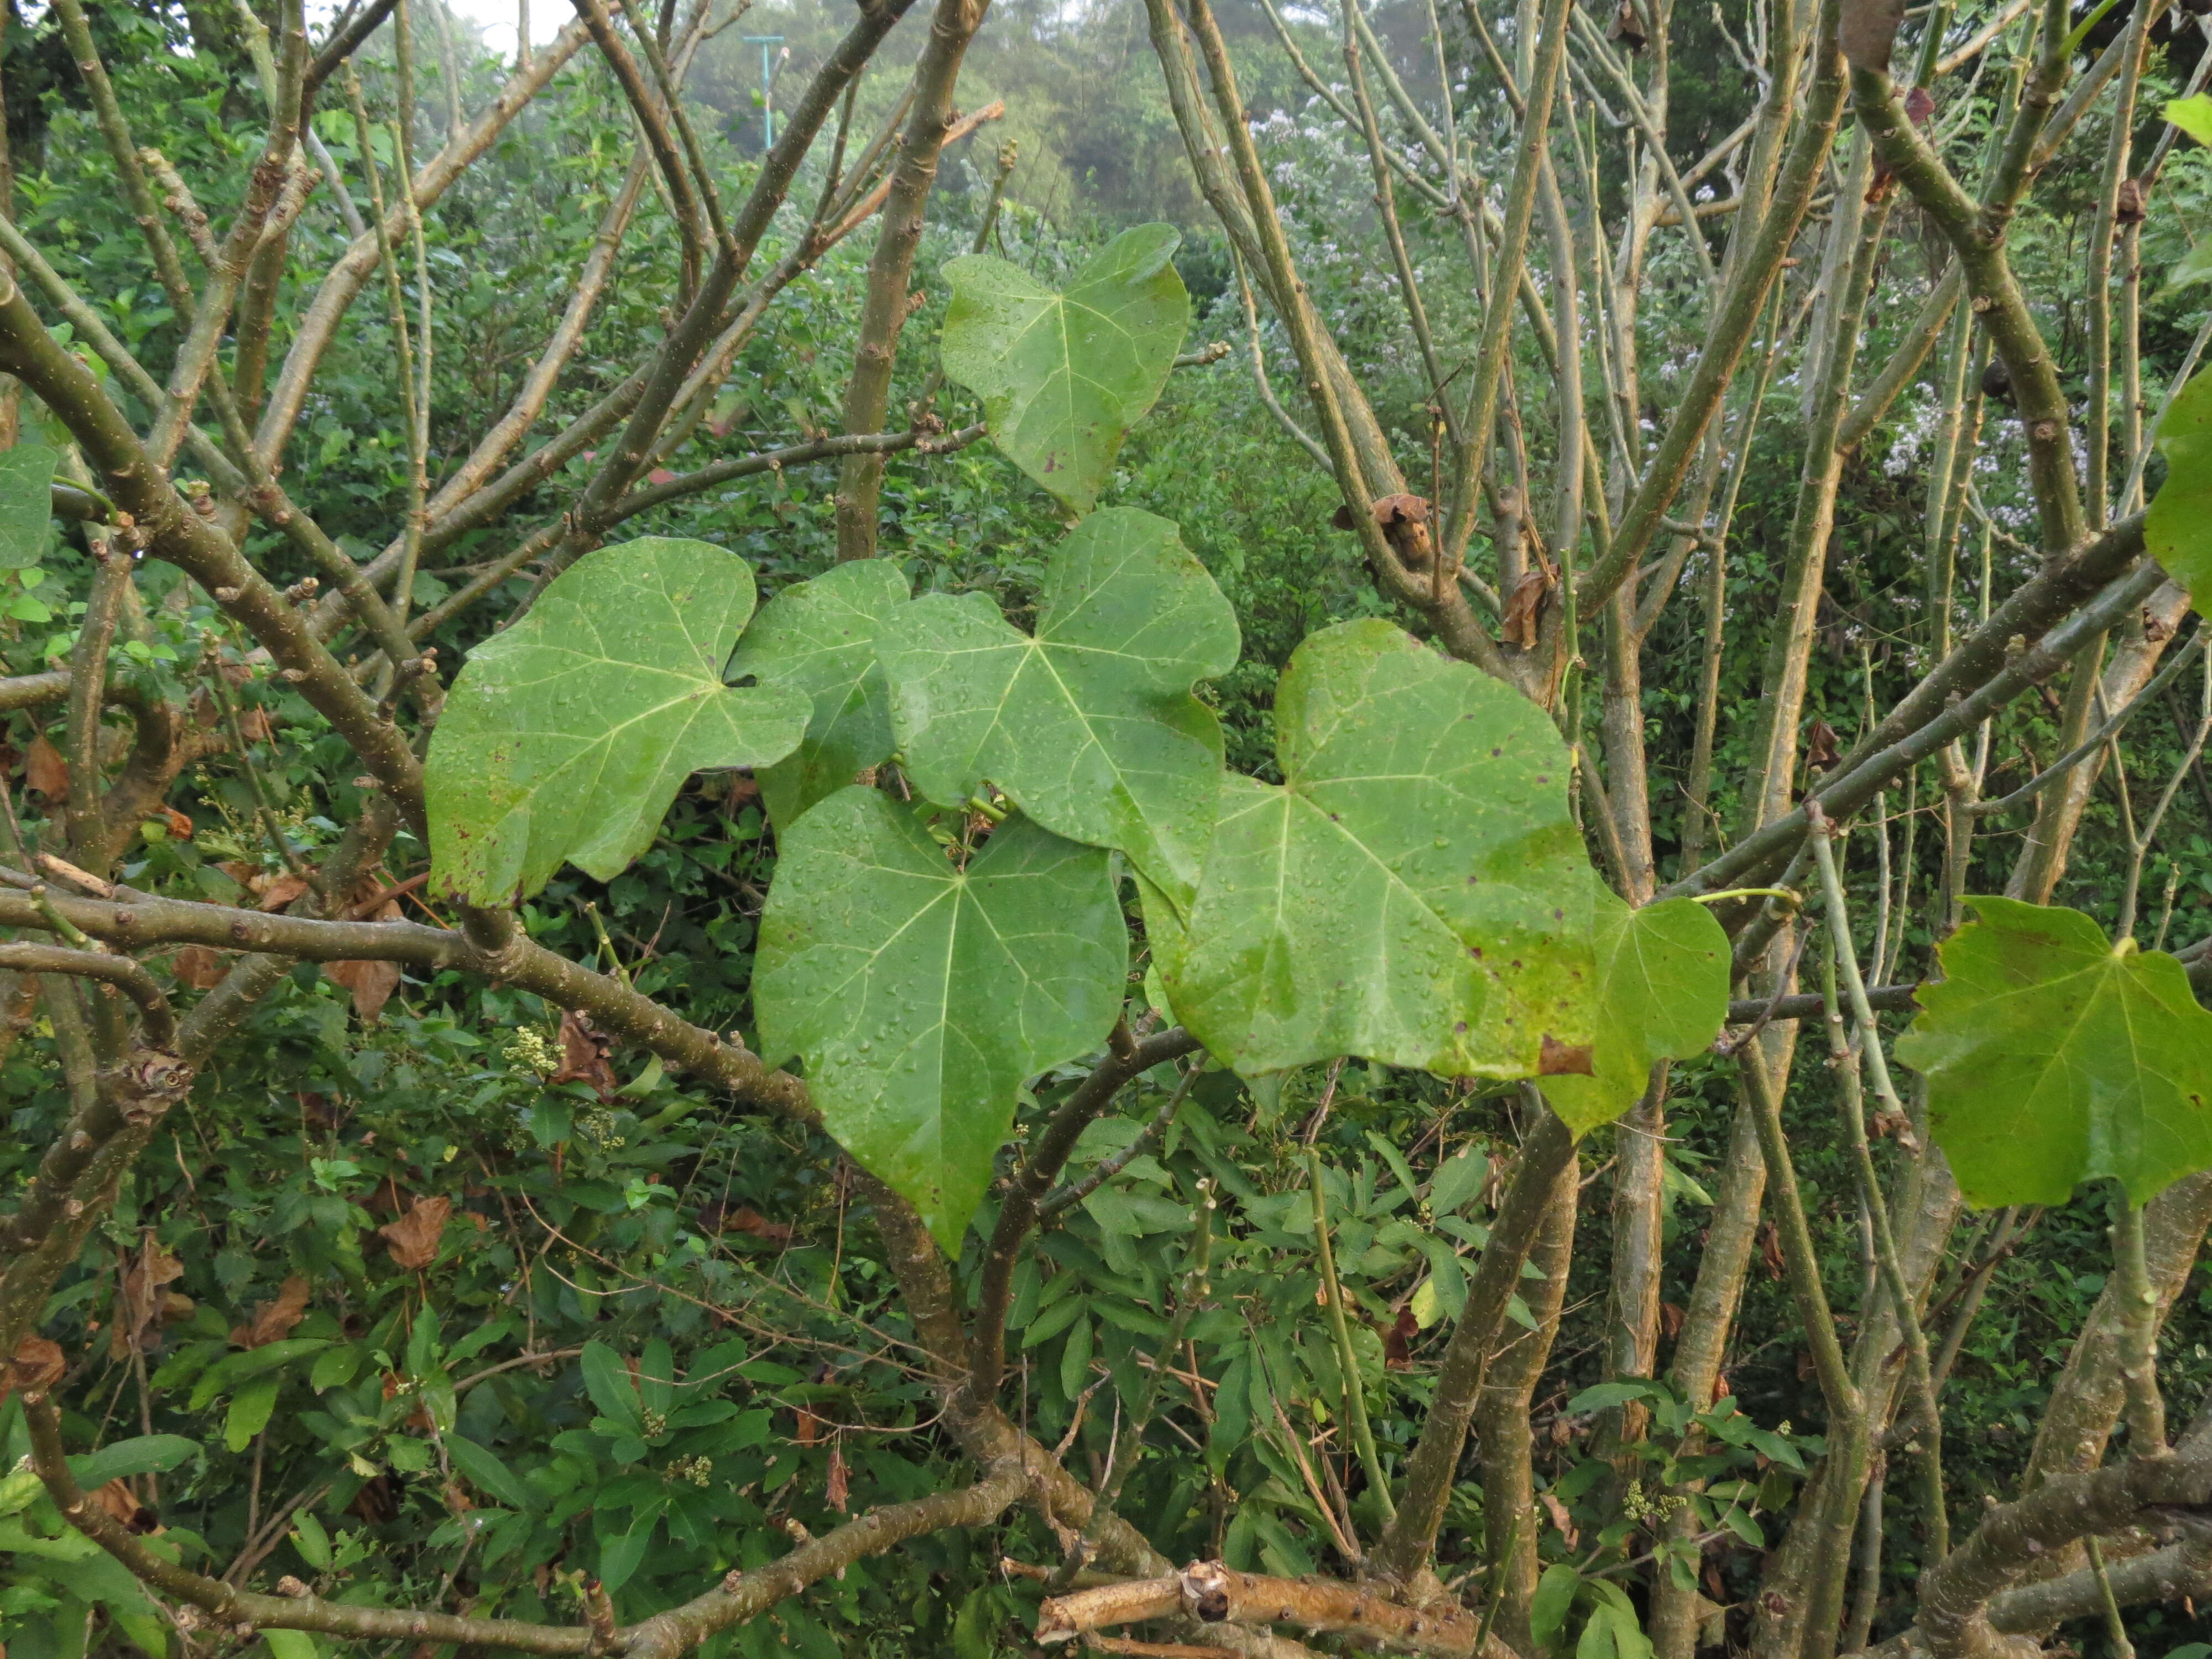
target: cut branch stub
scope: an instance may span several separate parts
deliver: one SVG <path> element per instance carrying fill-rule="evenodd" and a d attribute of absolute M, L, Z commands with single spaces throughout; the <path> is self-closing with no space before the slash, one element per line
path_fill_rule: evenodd
<path fill-rule="evenodd" d="M 983 398 L 993 441 L 1034 481 L 1079 513 L 1094 505 L 1127 428 L 1152 407 L 1166 381 L 1189 322 L 1189 296 L 1171 261 L 1181 238 L 1171 226 L 1153 223 L 1122 232 L 1079 270 L 1063 294 L 1047 289 L 1018 266 L 983 253 L 963 256 L 943 267 L 953 293 L 944 327 L 942 353 L 945 374 Z"/>
<path fill-rule="evenodd" d="M 2195 376 L 2174 400 L 2159 429 L 2158 446 L 2169 464 L 2166 480 L 2149 506 L 2145 525 L 2145 547 L 2173 580 L 2188 589 L 2199 614 L 2212 616 L 2212 371 Z"/>
<path fill-rule="evenodd" d="M 1018 816 L 997 828 L 964 868 L 957 868 L 915 814 L 876 790 L 854 787 L 824 800 L 786 833 L 756 957 L 756 995 L 763 1055 L 771 1064 L 800 1054 L 824 1127 L 862 1165 L 912 1202 L 951 1255 L 988 1185 L 994 1156 L 1009 1134 L 1018 1088 L 1033 1074 L 1100 1047 L 1120 1012 L 1127 966 L 1127 934 L 1103 851 L 1074 844 Z"/>
<path fill-rule="evenodd" d="M 522 621 L 476 648 L 453 688 L 428 752 L 424 788 L 440 889 L 480 905 L 504 903 L 538 890 L 566 859 L 600 880 L 611 879 L 647 848 L 684 779 L 702 768 L 767 765 L 796 749 L 812 714 L 811 700 L 795 690 L 726 687 L 722 668 L 754 605 L 754 578 L 744 560 L 702 541 L 650 538 L 594 551 L 549 586 Z"/>
<path fill-rule="evenodd" d="M 2212 1013 L 2196 1005 L 2184 965 L 2169 955 L 2111 945 L 2092 919 L 2078 911 L 1994 897 L 1969 898 L 1977 918 L 1939 947 L 1943 975 L 1920 987 L 1921 1013 L 1898 1045 L 1898 1057 L 1929 1078 L 1930 1132 L 1950 1161 L 1963 1194 L 1976 1206 L 2065 1203 L 2079 1183 L 2102 1176 L 2118 1180 L 2138 1206 L 2183 1175 L 2212 1167 Z"/>
<path fill-rule="evenodd" d="M 811 699 L 812 711 L 805 738 L 795 753 L 757 772 L 763 800 L 773 822 L 781 830 L 820 800 L 855 781 L 857 774 L 887 759 L 894 750 L 889 685 L 877 653 L 878 633 L 908 605 L 908 586 L 897 565 L 890 560 L 851 560 L 777 593 L 744 634 L 729 668 L 732 678 L 756 678 L 764 685 L 800 692 Z"/>
<path fill-rule="evenodd" d="M 931 596 L 914 603 L 882 647 L 899 747 L 913 784 L 934 802 L 957 807 L 994 784 L 1040 823 L 1072 840 L 1124 851 L 1138 869 L 1185 907 L 1194 892 L 1218 799 L 1224 749 L 1217 717 L 1191 694 L 1194 682 L 1226 672 L 1238 657 L 1239 635 L 1233 610 L 1169 521 L 1137 510 L 1113 508 L 1088 516 L 1060 544 L 1047 571 L 1033 638 L 1010 626 L 988 595 Z"/>
<path fill-rule="evenodd" d="M 1598 1019 L 1592 1075 L 1547 1075 L 1540 1087 L 1553 1109 L 1578 1137 L 1626 1111 L 1645 1091 L 1652 1066 L 1662 1060 L 1689 1058 L 1710 1044 L 1727 1019 L 1731 958 L 1728 937 L 1705 906 L 1686 898 L 1670 899 L 1633 910 L 1594 880 L 1593 921 L 1598 973 Z"/>
<path fill-rule="evenodd" d="M 1553 726 L 1534 705 L 1470 666 L 1447 660 L 1381 619 L 1342 623 L 1312 635 L 1296 652 L 1276 696 L 1275 726 L 1283 787 L 1229 775 L 1200 887 L 1185 927 L 1147 890 L 1147 928 L 1175 1012 L 1212 1052 L 1249 1076 L 1349 1054 L 1449 1076 L 1531 1077 L 1541 1071 L 1547 1038 L 1555 1054 L 1593 1042 L 1597 974 L 1591 945 L 1591 876 L 1565 798 L 1571 762 Z"/>

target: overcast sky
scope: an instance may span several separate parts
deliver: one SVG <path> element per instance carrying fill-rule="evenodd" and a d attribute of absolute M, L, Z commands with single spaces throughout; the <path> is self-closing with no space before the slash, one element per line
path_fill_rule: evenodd
<path fill-rule="evenodd" d="M 512 57 L 516 45 L 519 6 L 516 0 L 447 0 L 453 12 L 481 27 L 487 47 L 501 57 Z M 574 9 L 563 0 L 531 0 L 530 27 L 534 45 L 550 41 L 563 24 L 574 17 Z"/>

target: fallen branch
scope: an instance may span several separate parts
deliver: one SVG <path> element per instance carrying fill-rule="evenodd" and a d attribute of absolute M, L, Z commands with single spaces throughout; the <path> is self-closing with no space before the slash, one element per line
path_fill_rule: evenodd
<path fill-rule="evenodd" d="M 1356 1584 L 1317 1578 L 1293 1579 L 1247 1574 L 1212 1561 L 1194 1563 L 1172 1577 L 1108 1585 L 1043 1602 L 1036 1632 L 1040 1644 L 1066 1643 L 1081 1637 L 1105 1646 L 1090 1633 L 1103 1627 L 1182 1615 L 1202 1624 L 1292 1625 L 1310 1634 L 1336 1634 L 1441 1659 L 1473 1659 L 1482 1625 L 1474 1612 L 1449 1601 L 1414 1608 Z M 1108 1650 L 1162 1654 L 1182 1650 L 1139 1643 Z M 1484 1644 L 1484 1653 L 1509 1659 L 1510 1651 L 1493 1639 Z"/>

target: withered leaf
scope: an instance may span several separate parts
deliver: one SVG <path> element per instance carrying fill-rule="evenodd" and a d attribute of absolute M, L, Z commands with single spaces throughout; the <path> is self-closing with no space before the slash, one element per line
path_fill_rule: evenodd
<path fill-rule="evenodd" d="M 310 1294 L 309 1282 L 304 1276 L 291 1275 L 283 1281 L 275 1300 L 259 1303 L 250 1322 L 234 1328 L 229 1335 L 234 1345 L 248 1349 L 262 1347 L 289 1335 L 304 1316 Z"/>
<path fill-rule="evenodd" d="M 145 1506 L 123 1479 L 113 1479 L 88 1495 L 92 1501 L 134 1535 L 147 1535 L 161 1530 L 154 1511 Z"/>
<path fill-rule="evenodd" d="M 61 1381 L 67 1372 L 66 1357 L 58 1345 L 50 1340 L 33 1334 L 19 1341 L 11 1357 L 0 1366 L 0 1401 L 17 1389 L 43 1390 Z"/>
<path fill-rule="evenodd" d="M 222 981 L 226 972 L 222 954 L 206 945 L 185 945 L 176 951 L 172 959 L 172 971 L 179 982 L 192 988 L 204 990 L 212 988 Z"/>
<path fill-rule="evenodd" d="M 265 878 L 265 885 L 258 881 L 255 884 L 259 893 L 258 907 L 261 911 L 272 913 L 281 910 L 307 890 L 308 883 L 305 878 L 288 872 Z"/>
<path fill-rule="evenodd" d="M 564 1063 L 550 1080 L 555 1084 L 578 1080 L 590 1086 L 603 1101 L 611 1098 L 620 1087 L 607 1058 L 611 1045 L 608 1039 L 595 1030 L 584 1016 L 573 1010 L 563 1012 L 559 1031 Z"/>
<path fill-rule="evenodd" d="M 2138 179 L 2126 179 L 2118 184 L 2116 198 L 2115 222 L 2122 226 L 2143 223 L 2147 217 L 2147 205 L 2143 186 Z"/>
<path fill-rule="evenodd" d="M 829 1459 L 824 1499 L 828 1506 L 842 1512 L 848 1509 L 849 1474 L 840 1442 L 833 1439 Z"/>
<path fill-rule="evenodd" d="M 386 960 L 365 959 L 325 963 L 322 971 L 326 977 L 349 991 L 356 1015 L 365 1024 L 376 1020 L 384 1006 L 401 982 L 402 972 L 398 963 Z"/>
<path fill-rule="evenodd" d="M 388 1243 L 393 1261 L 403 1268 L 412 1270 L 426 1269 L 435 1260 L 443 1230 L 452 1210 L 451 1200 L 442 1196 L 416 1197 L 406 1215 L 376 1230 Z"/>
<path fill-rule="evenodd" d="M 122 1275 L 119 1313 L 112 1328 L 111 1354 L 119 1358 L 133 1352 L 148 1352 L 158 1346 L 158 1329 L 162 1323 L 173 1322 L 170 1300 L 161 1288 L 183 1276 L 182 1261 L 155 1245 L 149 1235 Z M 184 1316 L 189 1316 L 191 1304 L 183 1297 L 175 1298 L 184 1304 Z"/>
<path fill-rule="evenodd" d="M 1840 759 L 1838 734 L 1823 720 L 1815 717 L 1807 733 L 1805 763 L 1808 770 L 1823 771 L 1832 769 Z"/>
<path fill-rule="evenodd" d="M 40 793 L 50 800 L 59 800 L 67 795 L 70 781 L 70 769 L 61 752 L 42 734 L 34 738 L 25 756 L 25 783 L 27 789 Z"/>
<path fill-rule="evenodd" d="M 1504 644 L 1524 650 L 1533 650 L 1538 643 L 1540 615 L 1553 583 L 1540 568 L 1530 568 L 1518 579 L 1508 599 L 1502 622 Z"/>

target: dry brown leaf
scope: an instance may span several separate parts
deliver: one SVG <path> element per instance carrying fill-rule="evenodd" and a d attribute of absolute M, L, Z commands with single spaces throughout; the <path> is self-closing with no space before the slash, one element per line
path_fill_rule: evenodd
<path fill-rule="evenodd" d="M 2143 186 L 2138 179 L 2128 179 L 2121 181 L 2117 191 L 2115 222 L 2122 226 L 2143 223 L 2147 216 L 2147 204 Z"/>
<path fill-rule="evenodd" d="M 849 1473 L 838 1441 L 833 1439 L 829 1461 L 824 1499 L 829 1506 L 842 1513 L 848 1509 Z"/>
<path fill-rule="evenodd" d="M 68 1371 L 66 1358 L 59 1345 L 48 1339 L 34 1334 L 24 1337 L 16 1346 L 11 1358 L 0 1365 L 0 1401 L 17 1389 L 44 1390 L 62 1380 Z"/>
<path fill-rule="evenodd" d="M 794 1407 L 795 1425 L 795 1437 L 799 1444 L 805 1446 L 815 1444 L 821 1438 L 822 1421 L 803 1407 Z"/>
<path fill-rule="evenodd" d="M 1784 1275 L 1786 1266 L 1776 1224 L 1770 1220 L 1762 1224 L 1758 1237 L 1763 1262 L 1771 1279 L 1780 1280 Z"/>
<path fill-rule="evenodd" d="M 210 989 L 221 982 L 226 973 L 222 954 L 204 945 L 187 945 L 177 951 L 171 960 L 172 971 L 181 984 L 200 990 Z"/>
<path fill-rule="evenodd" d="M 363 1023 L 374 1022 L 402 981 L 402 972 L 396 962 L 367 959 L 325 963 L 322 971 L 325 976 L 350 992 L 354 1012 Z"/>
<path fill-rule="evenodd" d="M 258 908 L 264 912 L 276 912 L 281 910 L 307 890 L 309 884 L 305 878 L 288 872 L 258 879 L 253 884 L 260 894 Z"/>
<path fill-rule="evenodd" d="M 123 1479 L 112 1480 L 89 1495 L 91 1500 L 133 1534 L 142 1536 L 161 1531 L 154 1510 L 147 1508 Z"/>
<path fill-rule="evenodd" d="M 1553 583 L 1543 569 L 1533 568 L 1524 572 L 1509 596 L 1502 620 L 1503 643 L 1523 650 L 1533 650 L 1538 643 L 1540 615 Z"/>
<path fill-rule="evenodd" d="M 160 818 L 170 838 L 179 840 L 191 840 L 197 829 L 194 821 L 185 813 L 165 804 L 157 808 L 154 816 Z"/>
<path fill-rule="evenodd" d="M 1578 1540 L 1578 1534 L 1565 1505 L 1553 1492 L 1547 1491 L 1536 1494 L 1569 1549 L 1575 1549 Z"/>
<path fill-rule="evenodd" d="M 162 1288 L 183 1275 L 182 1261 L 155 1245 L 149 1234 L 121 1276 L 121 1311 L 112 1328 L 111 1353 L 119 1358 L 132 1352 L 150 1352 L 159 1346 L 159 1328 L 174 1321 L 175 1310 Z M 184 1304 L 182 1316 L 189 1316 L 191 1304 L 180 1296 L 174 1300 Z"/>
<path fill-rule="evenodd" d="M 1832 769 L 1840 759 L 1838 734 L 1825 720 L 1816 718 L 1808 731 L 1805 763 L 1808 770 L 1822 771 Z"/>
<path fill-rule="evenodd" d="M 416 1197 L 406 1215 L 376 1230 L 388 1243 L 393 1261 L 403 1268 L 419 1271 L 430 1266 L 436 1257 L 442 1232 L 452 1209 L 451 1200 L 442 1196 Z"/>
<path fill-rule="evenodd" d="M 620 1086 L 607 1058 L 611 1045 L 607 1038 L 597 1032 L 582 1015 L 572 1010 L 564 1012 L 559 1030 L 564 1062 L 550 1081 L 556 1084 L 574 1081 L 585 1082 L 604 1101 L 612 1098 Z"/>
<path fill-rule="evenodd" d="M 1662 1301 L 1659 1311 L 1662 1333 L 1666 1340 L 1671 1341 L 1678 1338 L 1686 1321 L 1686 1310 L 1681 1305 Z"/>
<path fill-rule="evenodd" d="M 25 756 L 25 783 L 27 789 L 39 793 L 50 800 L 59 800 L 67 795 L 70 781 L 70 769 L 61 752 L 42 734 L 34 738 Z"/>
<path fill-rule="evenodd" d="M 720 1200 L 711 1200 L 699 1211 L 699 1221 L 703 1231 L 744 1233 L 775 1245 L 788 1244 L 793 1236 L 793 1229 L 787 1224 L 770 1221 L 749 1206 L 727 1207 Z"/>
<path fill-rule="evenodd" d="M 310 1288 L 307 1279 L 295 1274 L 283 1280 L 276 1300 L 259 1303 L 250 1322 L 233 1328 L 229 1337 L 234 1345 L 248 1349 L 259 1348 L 289 1335 L 301 1322 L 307 1307 Z"/>

